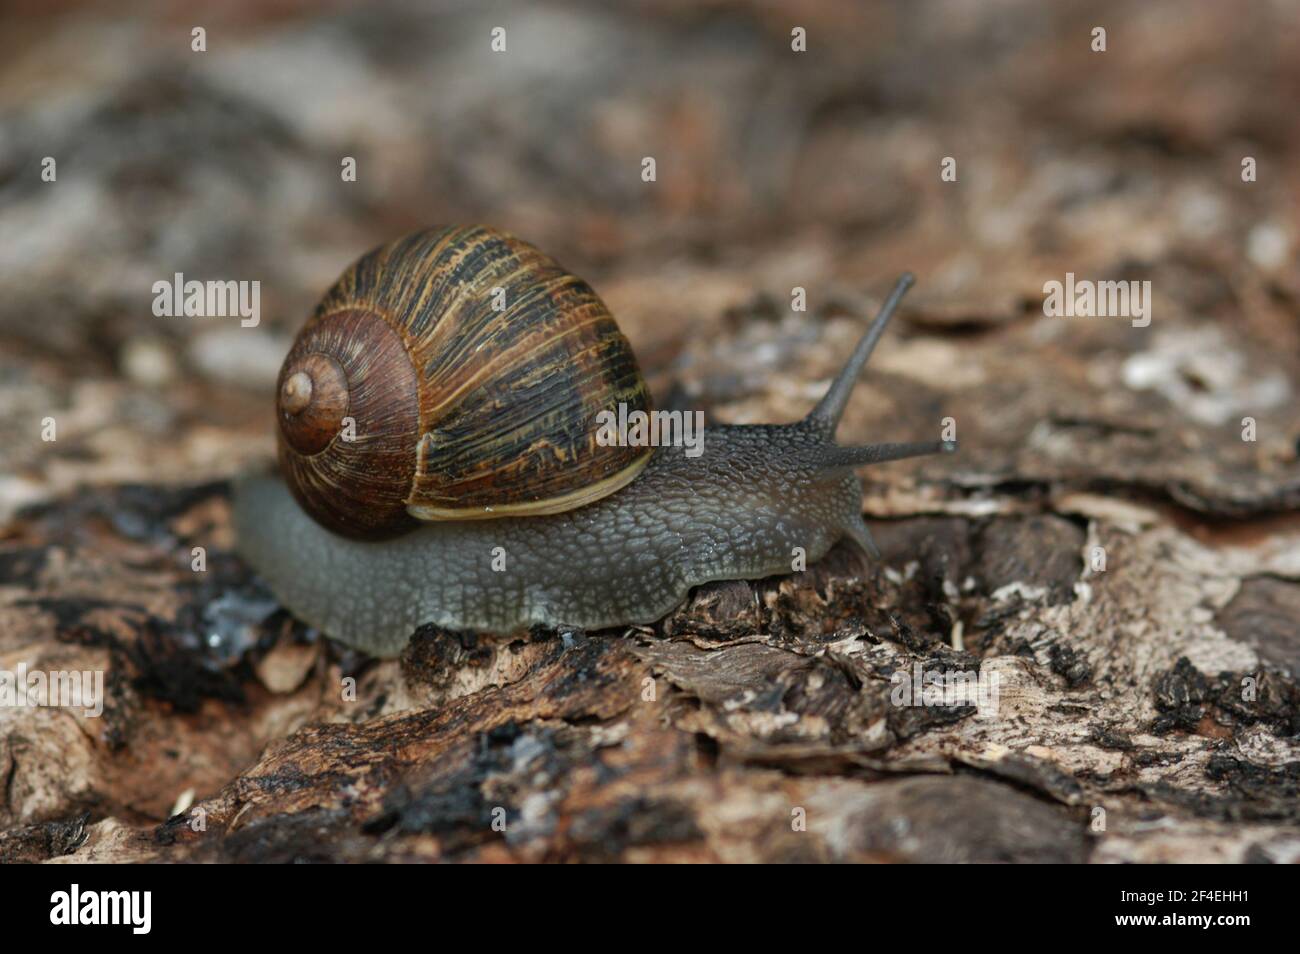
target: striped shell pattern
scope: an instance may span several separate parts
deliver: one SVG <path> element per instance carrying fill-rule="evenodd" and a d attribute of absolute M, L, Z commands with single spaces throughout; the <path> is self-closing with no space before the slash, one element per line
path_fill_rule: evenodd
<path fill-rule="evenodd" d="M 327 528 L 351 537 L 380 538 L 402 533 L 424 520 L 458 520 L 562 512 L 602 498 L 632 480 L 648 460 L 650 448 L 600 445 L 595 417 L 601 410 L 649 410 L 649 396 L 633 353 L 609 311 L 590 287 L 528 243 L 486 227 L 448 227 L 419 232 L 370 251 L 342 274 L 300 332 L 283 364 L 278 384 L 277 408 L 280 466 L 299 503 Z"/>

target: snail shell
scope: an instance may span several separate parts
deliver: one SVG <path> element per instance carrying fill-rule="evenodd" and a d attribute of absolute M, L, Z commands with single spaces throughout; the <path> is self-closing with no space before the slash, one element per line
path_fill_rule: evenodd
<path fill-rule="evenodd" d="M 650 410 L 649 394 L 627 339 L 592 288 L 531 245 L 491 228 L 473 227 L 432 228 L 372 250 L 343 273 L 300 332 L 282 366 L 276 391 L 280 469 L 299 504 L 326 528 L 349 537 L 374 539 L 398 535 L 426 520 L 463 520 L 563 512 L 607 496 L 630 482 L 647 463 L 652 447 L 601 446 L 594 418 L 603 410 Z"/>

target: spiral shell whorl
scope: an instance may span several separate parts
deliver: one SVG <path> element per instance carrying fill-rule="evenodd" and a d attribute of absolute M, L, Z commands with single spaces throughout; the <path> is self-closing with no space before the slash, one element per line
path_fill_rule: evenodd
<path fill-rule="evenodd" d="M 298 338 L 285 361 L 280 374 L 277 407 L 280 465 L 300 505 L 327 528 L 347 536 L 373 539 L 396 535 L 416 525 L 406 508 L 413 481 L 415 447 L 419 440 L 415 374 L 402 340 L 383 318 L 367 310 L 342 310 L 311 321 Z"/>
<path fill-rule="evenodd" d="M 326 526 L 350 536 L 372 537 L 404 532 L 416 516 L 422 519 L 473 519 L 564 511 L 602 497 L 631 481 L 649 458 L 650 449 L 598 445 L 595 415 L 605 409 L 649 410 L 649 396 L 628 343 L 593 289 L 526 242 L 481 226 L 422 231 L 370 252 L 349 268 L 326 294 L 287 359 L 278 385 L 282 467 L 300 502 Z M 346 377 L 346 415 L 356 419 L 356 440 L 349 444 L 330 436 L 339 412 L 338 381 L 330 360 Z M 377 504 L 381 514 L 360 513 Z"/>

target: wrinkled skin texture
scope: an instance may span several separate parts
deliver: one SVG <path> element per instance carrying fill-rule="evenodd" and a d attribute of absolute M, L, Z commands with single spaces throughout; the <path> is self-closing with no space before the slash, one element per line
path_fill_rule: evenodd
<path fill-rule="evenodd" d="M 655 621 L 680 603 L 692 587 L 712 580 L 753 579 L 791 571 L 798 546 L 812 563 L 847 533 L 861 539 L 861 487 L 857 477 L 837 460 L 830 430 L 805 421 L 797 424 L 713 427 L 706 431 L 702 456 L 691 459 L 679 447 L 660 448 L 640 477 L 614 495 L 576 510 L 549 516 L 428 524 L 399 539 L 377 543 L 349 540 L 325 530 L 301 511 L 279 479 L 250 478 L 235 488 L 235 520 L 241 552 L 294 614 L 350 645 L 383 657 L 398 654 L 417 625 L 431 623 L 450 628 L 506 632 L 533 624 L 595 628 Z"/>

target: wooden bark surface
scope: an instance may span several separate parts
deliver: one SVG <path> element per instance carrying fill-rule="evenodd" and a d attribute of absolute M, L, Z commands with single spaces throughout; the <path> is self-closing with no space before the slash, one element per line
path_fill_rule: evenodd
<path fill-rule="evenodd" d="M 189 22 L 73 11 L 22 15 L 0 41 L 0 629 L 0 669 L 103 670 L 108 702 L 100 719 L 65 709 L 0 708 L 0 861 L 1294 861 L 1300 858 L 1300 161 L 1300 29 L 1282 6 L 1211 3 L 990 5 L 726 4 L 705 15 L 689 4 L 491 6 L 435 15 L 393 5 L 274 17 L 239 3 L 207 18 L 209 52 L 189 53 Z M 792 421 L 810 408 L 897 273 L 917 271 L 920 285 L 875 356 L 840 429 L 842 442 L 933 438 L 943 416 L 955 418 L 961 454 L 868 470 L 863 505 L 885 555 L 876 565 L 845 544 L 800 575 L 704 587 L 657 627 L 476 636 L 424 628 L 398 661 L 363 659 L 291 619 L 233 553 L 228 478 L 273 459 L 270 387 L 295 328 L 339 271 L 365 249 L 424 223 L 490 221 L 536 243 L 594 284 L 633 341 L 657 395 L 730 422 Z M 150 285 L 175 274 L 261 280 L 263 322 L 155 318 Z M 1043 316 L 1043 284 L 1066 275 L 1152 281 L 1153 322 Z M 923 670 L 997 672 L 998 708 L 894 705 L 894 675 Z M 494 61 L 487 37 L 502 22 L 512 51 Z M 790 53 L 791 25 L 807 27 L 809 53 Z M 358 181 L 340 182 L 340 156 L 358 157 Z M 642 156 L 659 158 L 658 182 L 640 181 Z M 808 289 L 809 311 L 790 312 L 791 287 Z M 942 157 L 957 157 L 958 181 L 939 181 Z M 1108 28 L 1108 51 L 1089 50 L 1093 26 Z M 39 179 L 45 155 L 58 157 L 58 182 Z M 1258 181 L 1241 181 L 1242 156 L 1258 159 Z M 190 570 L 194 546 L 206 548 L 207 572 Z M 44 417 L 57 420 L 57 441 L 40 440 Z"/>

